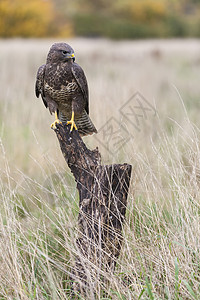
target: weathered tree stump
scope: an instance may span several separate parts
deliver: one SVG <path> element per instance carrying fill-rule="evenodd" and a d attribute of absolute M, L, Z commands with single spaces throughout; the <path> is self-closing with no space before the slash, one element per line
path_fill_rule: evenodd
<path fill-rule="evenodd" d="M 79 215 L 78 219 L 79 235 L 76 241 L 77 251 L 76 263 L 74 269 L 74 274 L 73 278 L 77 278 L 73 288 L 84 291 L 87 286 L 91 289 L 95 289 L 95 284 L 105 272 L 113 272 L 120 253 L 122 242 L 122 226 L 124 221 L 126 210 L 128 192 L 131 174 L 132 165 L 124 164 L 101 165 L 101 157 L 98 148 L 92 151 L 87 148 L 77 131 L 70 132 L 70 126 L 58 124 L 55 130 L 64 157 L 77 183 L 77 188 L 79 192 Z"/>

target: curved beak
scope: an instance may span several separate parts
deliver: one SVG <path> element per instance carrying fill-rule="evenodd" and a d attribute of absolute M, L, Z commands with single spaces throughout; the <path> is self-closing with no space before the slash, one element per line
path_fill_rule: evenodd
<path fill-rule="evenodd" d="M 75 58 L 75 54 L 74 53 L 70 53 L 66 55 L 66 58 Z"/>

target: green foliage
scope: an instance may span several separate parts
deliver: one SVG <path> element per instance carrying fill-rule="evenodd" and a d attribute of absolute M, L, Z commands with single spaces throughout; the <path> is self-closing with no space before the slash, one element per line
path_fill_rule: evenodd
<path fill-rule="evenodd" d="M 70 35 L 107 37 L 117 39 L 130 39 L 154 37 L 172 37 L 199 36 L 200 1 L 177 1 L 155 0 L 120 0 L 114 1 L 94 0 L 70 0 L 66 1 L 62 0 L 57 1 L 53 0 L 46 1 L 42 0 L 31 0 L 27 2 L 26 0 L 1 0 L 0 5 L 0 37 L 12 37 L 16 36 L 29 37 L 58 36 L 62 36 L 66 37 Z"/>
<path fill-rule="evenodd" d="M 179 298 L 179 294 L 180 284 L 181 282 L 179 280 L 179 267 L 178 260 L 179 259 L 175 258 L 175 299 L 178 300 Z"/>
<path fill-rule="evenodd" d="M 193 3 L 187 5 L 187 1 L 180 2 L 176 1 L 156 0 L 128 0 L 124 1 L 120 0 L 116 1 L 112 1 L 107 4 L 103 1 L 97 1 L 87 0 L 83 10 L 82 7 L 83 4 L 81 0 L 76 0 L 76 8 L 71 16 L 72 21 L 75 34 L 83 36 L 104 36 L 117 39 L 128 38 L 134 39 L 139 38 L 156 37 L 197 36 L 199 32 L 198 28 L 200 13 L 200 7 L 199 3 Z"/>
<path fill-rule="evenodd" d="M 183 282 L 187 288 L 192 298 L 193 299 L 198 300 L 197 296 L 194 292 L 193 289 L 189 283 L 185 280 L 183 280 Z"/>
<path fill-rule="evenodd" d="M 159 37 L 159 36 L 165 35 L 164 27 L 161 23 L 159 27 L 153 24 L 150 28 L 147 24 L 141 23 L 134 23 L 129 20 L 123 19 L 110 19 L 110 17 L 103 15 L 82 14 L 74 16 L 74 29 L 77 35 L 83 36 L 96 37 L 106 37 L 118 39 L 127 38 L 125 39 L 136 38 L 147 38 L 151 36 L 155 36 Z"/>

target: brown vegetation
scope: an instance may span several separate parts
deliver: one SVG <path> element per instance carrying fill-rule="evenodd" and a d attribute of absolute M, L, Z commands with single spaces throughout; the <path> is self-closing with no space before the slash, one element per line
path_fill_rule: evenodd
<path fill-rule="evenodd" d="M 100 133 L 83 139 L 90 149 L 99 147 L 104 162 L 112 164 L 127 162 L 133 166 L 125 225 L 122 232 L 124 240 L 115 273 L 111 275 L 103 271 L 107 281 L 106 285 L 99 280 L 89 286 L 88 291 L 93 298 L 124 299 L 199 299 L 200 266 L 199 259 L 200 237 L 200 188 L 199 109 L 200 86 L 199 81 L 200 45 L 199 40 L 147 41 L 132 41 L 120 42 L 104 40 L 82 39 L 72 39 L 67 41 L 75 50 L 76 60 L 83 68 L 88 79 L 90 94 L 90 115 Z M 70 267 L 78 252 L 75 241 L 79 233 L 77 225 L 78 213 L 78 198 L 73 178 L 64 160 L 54 133 L 50 128 L 53 118 L 34 94 L 34 85 L 37 68 L 45 61 L 46 54 L 54 40 L 0 40 L 0 80 L 1 84 L 0 103 L 0 299 L 70 299 L 72 271 Z M 139 104 L 144 104 L 147 115 L 138 110 Z M 137 124 L 133 112 L 141 115 Z M 106 136 L 104 128 L 111 129 Z M 95 269 L 101 274 L 101 269 Z"/>

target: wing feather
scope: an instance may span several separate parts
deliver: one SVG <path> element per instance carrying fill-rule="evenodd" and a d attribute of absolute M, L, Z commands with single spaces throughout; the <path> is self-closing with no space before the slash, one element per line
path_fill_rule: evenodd
<path fill-rule="evenodd" d="M 45 106 L 47 108 L 48 104 L 47 106 L 47 101 L 45 100 L 44 89 L 44 82 L 45 66 L 47 65 L 43 64 L 45 65 L 40 66 L 38 70 L 36 78 L 35 91 L 36 96 L 38 99 L 41 93 L 41 95 L 42 99 Z"/>
<path fill-rule="evenodd" d="M 82 92 L 84 98 L 86 102 L 85 107 L 85 111 L 86 109 L 87 114 L 89 114 L 89 96 L 87 80 L 84 72 L 80 66 L 78 64 L 74 63 L 72 65 L 72 72 Z"/>

